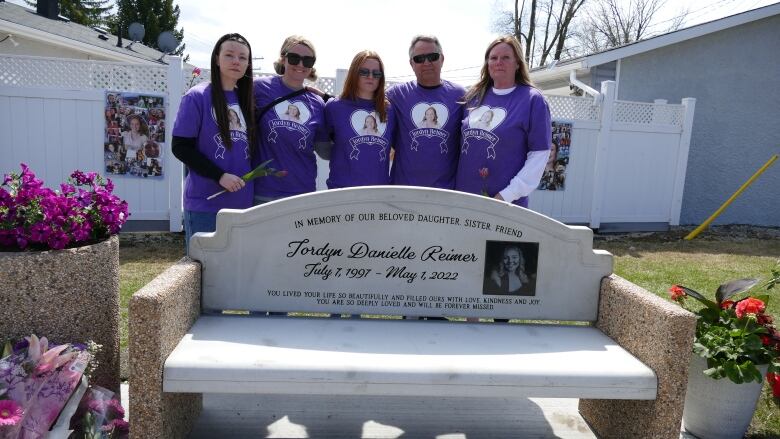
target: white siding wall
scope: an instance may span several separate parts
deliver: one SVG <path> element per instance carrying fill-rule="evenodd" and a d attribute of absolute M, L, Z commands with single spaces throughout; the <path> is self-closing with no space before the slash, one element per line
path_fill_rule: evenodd
<path fill-rule="evenodd" d="M 0 153 L 0 173 L 19 172 L 19 163 L 26 163 L 48 187 L 57 188 L 74 170 L 97 171 L 104 175 L 103 149 L 104 119 L 104 92 L 99 90 L 64 90 L 0 86 Z M 168 186 L 166 177 L 161 180 L 148 180 L 131 177 L 115 176 L 112 180 L 115 185 L 115 193 L 131 205 L 131 220 L 156 220 L 168 218 Z"/>

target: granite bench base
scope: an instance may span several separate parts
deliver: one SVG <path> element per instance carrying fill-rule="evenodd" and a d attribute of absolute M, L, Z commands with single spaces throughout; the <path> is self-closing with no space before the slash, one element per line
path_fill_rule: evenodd
<path fill-rule="evenodd" d="M 615 275 L 602 279 L 598 317 L 595 327 L 651 369 L 657 381 L 654 400 L 639 400 L 630 398 L 648 398 L 627 395 L 621 399 L 600 399 L 608 396 L 594 391 L 589 393 L 581 388 L 572 393 L 554 390 L 523 392 L 522 387 L 497 386 L 495 395 L 518 396 L 570 396 L 597 398 L 580 400 L 579 411 L 594 431 L 601 437 L 678 438 L 687 378 L 681 371 L 687 370 L 695 326 L 695 316 Z M 130 307 L 130 355 L 132 431 L 134 437 L 155 438 L 185 437 L 198 417 L 201 407 L 201 393 L 172 393 L 164 391 L 164 373 L 166 361 L 200 317 L 201 269 L 199 262 L 184 258 L 134 295 Z M 524 325 L 467 324 L 460 322 L 356 322 L 306 319 L 295 322 L 296 318 L 281 317 L 260 319 L 258 324 L 303 324 L 304 320 L 332 328 L 379 323 L 384 325 L 395 324 L 405 328 L 423 324 L 427 331 L 436 326 L 462 332 L 473 325 L 487 331 L 520 330 Z M 283 383 L 269 392 L 295 392 L 290 383 Z M 404 394 L 422 391 L 394 385 L 395 393 Z M 222 391 L 257 391 L 266 384 L 253 388 L 236 388 Z M 178 388 L 167 382 L 168 390 L 193 389 L 189 384 Z M 451 386 L 446 395 L 458 394 L 457 386 Z M 585 380 L 570 374 L 573 382 Z M 575 365 L 568 373 L 572 374 L 578 369 Z M 344 388 L 343 383 L 329 389 Z M 344 392 L 354 393 L 356 389 L 345 389 Z M 486 396 L 491 391 L 482 387 Z M 433 391 L 429 385 L 424 391 Z M 202 376 L 192 381 L 201 381 Z"/>

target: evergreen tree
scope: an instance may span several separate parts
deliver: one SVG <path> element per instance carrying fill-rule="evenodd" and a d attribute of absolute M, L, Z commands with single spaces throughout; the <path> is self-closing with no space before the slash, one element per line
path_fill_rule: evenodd
<path fill-rule="evenodd" d="M 145 31 L 142 43 L 147 46 L 158 49 L 157 41 L 159 34 L 165 31 L 172 31 L 179 41 L 183 41 L 184 28 L 176 29 L 180 13 L 179 5 L 173 5 L 173 0 L 116 0 L 117 13 L 109 21 L 109 28 L 113 34 L 119 34 L 120 30 L 123 38 L 127 38 L 127 27 L 134 22 L 138 22 L 144 25 Z M 181 44 L 173 53 L 180 56 L 185 51 L 185 44 Z"/>
<path fill-rule="evenodd" d="M 91 27 L 98 26 L 102 26 L 106 24 L 112 7 L 111 0 L 60 0 L 60 14 L 75 23 Z M 32 0 L 25 0 L 25 3 L 32 8 L 36 7 L 38 1 Z"/>

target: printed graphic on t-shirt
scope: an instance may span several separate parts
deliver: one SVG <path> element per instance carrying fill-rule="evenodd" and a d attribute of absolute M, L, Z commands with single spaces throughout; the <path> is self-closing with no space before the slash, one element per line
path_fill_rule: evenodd
<path fill-rule="evenodd" d="M 443 128 L 446 125 L 449 115 L 448 109 L 444 104 L 436 102 L 437 103 L 420 102 L 413 106 L 411 113 L 412 120 L 418 128 L 409 133 L 412 139 L 411 150 L 418 151 L 419 146 L 418 137 L 432 138 L 436 137 L 440 139 L 440 151 L 443 155 L 448 152 L 446 141 L 449 135 Z"/>
<path fill-rule="evenodd" d="M 483 140 L 488 142 L 486 153 L 488 159 L 496 159 L 496 153 L 495 146 L 500 138 L 492 131 L 501 124 L 507 116 L 507 112 L 504 108 L 496 107 L 491 107 L 483 105 L 476 109 L 470 111 L 468 118 L 468 128 L 463 131 L 463 138 L 461 150 L 461 154 L 468 154 L 470 145 L 469 141 Z"/>
<path fill-rule="evenodd" d="M 228 122 L 230 131 L 231 143 L 243 142 L 245 146 L 244 150 L 245 154 L 245 158 L 249 158 L 249 149 L 247 133 L 247 127 L 245 119 L 239 105 L 237 104 L 228 104 L 227 108 Z M 226 151 L 222 137 L 219 132 L 214 135 L 213 139 L 217 146 L 215 153 L 215 158 L 225 159 L 224 155 Z M 217 121 L 216 112 L 212 106 L 211 115 L 216 125 L 218 125 Z"/>
<path fill-rule="evenodd" d="M 382 137 L 385 133 L 387 124 L 380 121 L 379 115 L 375 111 L 370 112 L 363 110 L 355 110 L 350 117 L 350 123 L 356 135 L 349 140 L 351 147 L 350 156 L 350 160 L 359 160 L 360 151 L 359 146 L 364 145 L 377 147 L 380 161 L 386 161 L 389 142 Z"/>
<path fill-rule="evenodd" d="M 269 130 L 268 141 L 275 144 L 279 135 L 277 130 L 282 129 L 298 133 L 302 136 L 298 141 L 298 149 L 306 149 L 306 138 L 310 135 L 310 131 L 305 125 L 312 117 L 310 110 L 302 101 L 289 101 L 285 100 L 274 107 L 274 111 L 277 117 L 269 122 Z"/>
<path fill-rule="evenodd" d="M 468 119 L 469 127 L 472 128 L 481 129 L 491 131 L 496 127 L 501 124 L 506 117 L 506 111 L 502 108 L 492 108 L 484 105 L 471 111 Z"/>
<path fill-rule="evenodd" d="M 304 124 L 311 118 L 311 114 L 308 108 L 301 102 L 295 101 L 296 102 L 284 101 L 275 106 L 274 109 L 279 119 L 291 121 L 300 124 Z"/>
<path fill-rule="evenodd" d="M 386 127 L 386 123 L 381 122 L 377 113 L 372 111 L 370 112 L 363 110 L 357 110 L 351 114 L 351 124 L 356 134 L 361 135 L 367 135 L 380 136 L 384 135 Z"/>

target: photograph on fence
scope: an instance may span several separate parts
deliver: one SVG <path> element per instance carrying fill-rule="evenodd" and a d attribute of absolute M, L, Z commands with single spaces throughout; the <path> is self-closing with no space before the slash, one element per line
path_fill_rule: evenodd
<path fill-rule="evenodd" d="M 501 295 L 534 296 L 535 292 L 539 247 L 539 243 L 529 242 L 499 241 L 486 241 L 483 287 L 483 295 Z"/>
<path fill-rule="evenodd" d="M 105 97 L 105 116 L 104 161 L 106 174 L 121 175 L 143 178 L 163 176 L 163 167 L 162 152 L 166 141 L 165 134 L 166 119 L 165 98 L 160 95 L 107 91 Z"/>
<path fill-rule="evenodd" d="M 565 176 L 569 161 L 571 142 L 572 123 L 568 121 L 553 120 L 552 123 L 552 147 L 551 152 L 538 188 L 540 190 L 547 190 L 560 191 L 565 189 Z"/>

